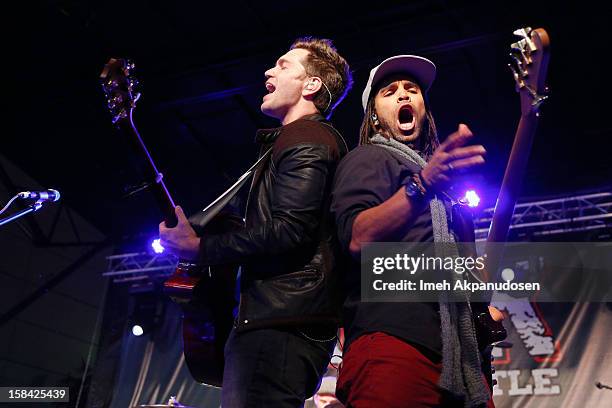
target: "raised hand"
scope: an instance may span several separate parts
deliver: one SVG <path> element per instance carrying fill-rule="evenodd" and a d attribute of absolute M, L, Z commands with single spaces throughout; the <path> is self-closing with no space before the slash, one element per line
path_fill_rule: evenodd
<path fill-rule="evenodd" d="M 486 151 L 482 145 L 478 145 L 462 147 L 474 136 L 466 124 L 459 124 L 457 131 L 453 133 L 437 148 L 427 164 L 422 170 L 421 175 L 426 188 L 436 190 L 444 190 L 449 187 L 456 172 L 460 170 L 465 170 L 483 164 Z"/>

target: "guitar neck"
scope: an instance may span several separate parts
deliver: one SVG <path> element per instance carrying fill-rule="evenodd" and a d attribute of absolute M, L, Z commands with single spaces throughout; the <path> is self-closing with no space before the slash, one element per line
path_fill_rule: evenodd
<path fill-rule="evenodd" d="M 536 130 L 537 126 L 537 115 L 534 113 L 522 116 L 520 120 L 512 149 L 503 179 L 488 235 L 487 242 L 503 242 L 506 240 L 515 205 L 516 204 L 527 165 L 531 148 Z"/>
<path fill-rule="evenodd" d="M 159 207 L 163 214 L 165 223 L 168 227 L 172 227 L 176 225 L 178 221 L 175 214 L 175 203 L 162 178 L 162 174 L 158 170 L 153 160 L 136 127 L 133 122 L 132 115 L 132 111 L 130 111 L 129 117 L 117 122 L 118 126 L 127 134 L 131 136 L 130 138 L 134 146 L 137 150 L 140 156 L 144 158 L 146 163 L 145 176 L 148 182 Z"/>
<path fill-rule="evenodd" d="M 172 227 L 178 223 L 175 213 L 175 204 L 156 166 L 133 121 L 133 111 L 141 94 L 135 90 L 138 80 L 131 75 L 135 65 L 130 61 L 123 58 L 110 58 L 104 67 L 100 75 L 100 83 L 107 99 L 107 105 L 112 117 L 112 121 L 128 138 L 140 157 L 144 158 L 146 178 L 146 187 L 151 189 L 158 204 L 163 213 L 164 219 L 167 226 Z"/>
<path fill-rule="evenodd" d="M 489 230 L 485 249 L 488 259 L 487 271 L 495 271 L 502 255 L 499 247 L 494 243 L 505 242 L 507 238 L 514 210 L 528 163 L 529 155 L 537 127 L 538 117 L 534 111 L 521 116 L 502 183 Z M 483 276 L 484 280 L 489 281 L 490 276 Z"/>
<path fill-rule="evenodd" d="M 545 81 L 550 52 L 549 48 L 550 42 L 547 32 L 542 27 L 533 30 L 529 27 L 524 27 L 513 32 L 522 39 L 511 45 L 511 62 L 509 66 L 513 74 L 516 84 L 516 88 L 520 95 L 522 113 L 498 197 L 491 223 L 485 248 L 485 253 L 488 258 L 486 271 L 496 271 L 504 249 L 494 243 L 506 241 L 519 191 L 526 169 L 530 152 L 537 126 L 539 108 L 543 101 L 547 99 Z M 485 271 L 486 281 L 490 278 L 489 273 Z"/>

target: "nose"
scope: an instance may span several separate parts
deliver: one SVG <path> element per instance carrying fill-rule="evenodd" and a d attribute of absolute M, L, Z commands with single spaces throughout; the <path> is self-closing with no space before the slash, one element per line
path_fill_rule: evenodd
<path fill-rule="evenodd" d="M 272 76 L 274 68 L 271 68 L 266 71 L 265 71 L 264 75 L 266 79 L 270 78 Z"/>
<path fill-rule="evenodd" d="M 406 101 L 410 102 L 411 101 L 409 93 L 405 90 L 402 90 L 399 95 L 398 98 L 398 103 L 403 102 L 401 101 Z"/>

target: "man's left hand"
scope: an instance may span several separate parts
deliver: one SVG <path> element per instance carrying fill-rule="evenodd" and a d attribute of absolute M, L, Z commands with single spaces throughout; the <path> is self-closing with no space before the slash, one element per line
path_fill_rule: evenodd
<path fill-rule="evenodd" d="M 172 228 L 168 228 L 163 220 L 159 225 L 159 234 L 162 246 L 167 250 L 182 259 L 189 260 L 193 260 L 197 259 L 199 250 L 200 239 L 190 224 L 180 206 L 176 206 L 175 211 L 178 221 L 177 225 Z"/>

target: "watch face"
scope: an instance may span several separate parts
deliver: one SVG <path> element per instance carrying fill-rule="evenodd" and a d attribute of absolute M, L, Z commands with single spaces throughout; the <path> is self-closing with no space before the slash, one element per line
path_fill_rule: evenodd
<path fill-rule="evenodd" d="M 412 180 L 405 184 L 405 190 L 407 195 L 411 197 L 413 197 L 419 194 L 420 192 L 416 183 Z"/>

